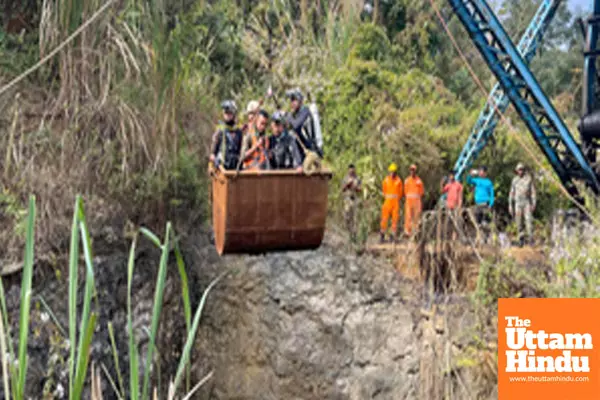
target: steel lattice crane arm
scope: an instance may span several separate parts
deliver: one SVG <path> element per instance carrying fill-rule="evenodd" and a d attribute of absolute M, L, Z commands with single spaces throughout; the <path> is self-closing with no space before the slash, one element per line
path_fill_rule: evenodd
<path fill-rule="evenodd" d="M 492 136 L 500 118 L 495 109 L 504 114 L 510 103 L 510 99 L 504 93 L 500 84 L 498 82 L 492 90 L 489 95 L 486 103 L 479 115 L 478 119 L 473 127 L 467 140 L 454 166 L 455 176 L 457 180 L 461 179 L 464 172 L 470 168 Z M 529 63 L 536 53 L 542 37 L 555 14 L 558 7 L 564 0 L 543 0 L 526 30 L 521 38 L 517 48 L 526 63 Z"/>
<path fill-rule="evenodd" d="M 600 34 L 600 0 L 593 0 L 593 14 L 587 21 L 587 28 L 584 58 L 582 106 L 583 104 L 582 115 L 579 126 L 579 130 L 581 135 L 582 145 L 585 154 L 592 164 L 596 163 L 596 154 L 597 150 L 600 146 L 599 142 L 600 138 L 600 87 L 599 83 L 600 79 L 597 66 L 597 58 L 600 54 L 600 49 L 598 49 L 598 41 Z"/>
<path fill-rule="evenodd" d="M 583 181 L 597 193 L 600 187 L 595 173 L 566 126 L 543 91 L 521 55 L 505 31 L 492 10 L 485 0 L 448 0 L 487 64 L 496 77 L 501 87 L 526 125 L 536 142 L 547 158 L 563 184 L 570 193 L 577 196 L 578 192 L 574 183 L 579 180 Z"/>

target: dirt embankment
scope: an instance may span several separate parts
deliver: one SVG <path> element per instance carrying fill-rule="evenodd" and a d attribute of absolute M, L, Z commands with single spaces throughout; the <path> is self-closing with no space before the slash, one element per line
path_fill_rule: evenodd
<path fill-rule="evenodd" d="M 421 286 L 405 279 L 388 262 L 365 255 L 358 257 L 345 250 L 336 238 L 328 237 L 321 248 L 313 252 L 278 253 L 261 256 L 230 256 L 219 258 L 208 240 L 208 235 L 199 234 L 182 242 L 190 282 L 193 307 L 198 304 L 203 291 L 212 279 L 226 269 L 229 273 L 212 291 L 204 312 L 193 356 L 192 384 L 214 370 L 213 377 L 194 398 L 203 399 L 420 399 L 432 364 L 436 362 L 430 350 L 445 328 L 430 329 L 431 318 L 423 315 L 420 298 Z M 33 398 L 41 398 L 44 391 L 51 398 L 66 398 L 68 342 L 58 326 L 67 327 L 67 289 L 65 276 L 60 276 L 46 266 L 37 268 L 34 280 L 36 301 L 41 297 L 59 321 L 57 325 L 42 304 L 33 307 L 30 343 L 29 392 Z M 128 361 L 126 319 L 126 277 L 127 247 L 96 247 L 96 265 L 98 326 L 92 347 L 92 360 L 99 366 L 103 365 L 116 378 L 115 367 L 108 332 L 108 323 L 113 324 L 123 379 L 128 382 Z M 161 368 L 154 370 L 154 377 L 160 374 L 162 390 L 175 372 L 185 336 L 185 325 L 177 267 L 173 261 L 169 269 L 158 348 Z M 134 321 L 141 354 L 145 354 L 159 253 L 148 246 L 141 249 L 137 257 L 133 289 Z M 15 333 L 19 301 L 19 276 L 13 276 L 8 284 L 8 303 Z M 116 398 L 107 380 L 103 379 L 105 399 Z M 462 305 L 460 319 L 464 318 L 466 311 Z"/>

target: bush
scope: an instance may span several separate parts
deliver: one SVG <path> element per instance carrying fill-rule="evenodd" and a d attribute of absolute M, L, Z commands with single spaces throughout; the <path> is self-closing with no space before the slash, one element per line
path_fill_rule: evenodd
<path fill-rule="evenodd" d="M 448 167 L 443 155 L 454 150 L 456 142 L 447 138 L 459 136 L 465 111 L 439 80 L 416 69 L 399 74 L 381 67 L 377 62 L 354 59 L 333 75 L 320 99 L 323 106 L 323 124 L 325 147 L 328 155 L 336 155 L 328 159 L 339 173 L 333 181 L 338 186 L 348 163 L 355 163 L 366 188 L 366 197 L 374 206 L 379 207 L 381 181 L 387 173 L 389 162 L 397 162 L 402 177 L 408 174 L 408 166 L 414 162 L 422 168 L 418 171 L 426 186 L 429 203 L 437 201 L 439 190 L 439 180 Z M 339 192 L 332 193 L 332 205 L 339 204 Z"/>

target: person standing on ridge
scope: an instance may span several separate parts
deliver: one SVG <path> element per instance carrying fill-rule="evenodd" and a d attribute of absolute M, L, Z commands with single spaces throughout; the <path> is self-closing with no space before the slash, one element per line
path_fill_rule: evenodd
<path fill-rule="evenodd" d="M 392 220 L 391 228 L 392 232 L 390 235 L 392 241 L 395 241 L 398 220 L 399 216 L 400 200 L 402 198 L 403 190 L 403 186 L 401 178 L 397 174 L 397 167 L 395 163 L 393 163 L 388 167 L 389 175 L 382 181 L 382 186 L 384 201 L 381 212 L 380 235 L 380 243 L 384 242 L 390 216 Z"/>
<path fill-rule="evenodd" d="M 514 177 L 511 184 L 511 188 L 509 196 L 509 213 L 515 220 L 517 227 L 519 239 L 519 245 L 522 246 L 525 244 L 524 233 L 522 227 L 522 220 L 524 216 L 527 235 L 528 244 L 533 244 L 533 219 L 532 215 L 536 206 L 536 192 L 534 182 L 532 176 L 526 172 L 524 164 L 519 162 L 515 170 L 517 176 Z"/>
<path fill-rule="evenodd" d="M 410 175 L 405 180 L 404 184 L 405 206 L 405 225 L 404 227 L 405 235 L 410 237 L 413 233 L 420 220 L 422 209 L 422 199 L 424 195 L 424 186 L 422 180 L 417 176 L 416 172 L 417 168 L 415 164 L 410 165 Z"/>
<path fill-rule="evenodd" d="M 242 130 L 236 126 L 236 122 L 237 108 L 235 102 L 231 100 L 226 100 L 221 105 L 223 112 L 223 121 L 219 122 L 217 130 L 213 136 L 211 150 L 209 158 L 209 171 L 212 173 L 214 169 L 222 165 L 224 169 L 232 170 L 236 170 L 241 155 L 242 137 Z"/>
<path fill-rule="evenodd" d="M 463 204 L 463 185 L 455 179 L 456 174 L 454 170 L 451 170 L 446 180 L 441 180 L 441 193 L 446 195 L 445 207 L 449 211 L 450 217 L 454 221 L 450 226 L 457 225 L 459 230 L 461 225 L 461 216 L 459 212 Z M 452 229 L 452 240 L 456 240 L 458 230 Z"/>
<path fill-rule="evenodd" d="M 352 240 L 355 240 L 355 223 L 356 213 L 359 196 L 362 189 L 361 185 L 361 181 L 357 175 L 354 164 L 350 164 L 348 168 L 348 172 L 343 181 L 342 191 L 344 198 L 344 219 L 346 227 L 350 234 Z"/>
<path fill-rule="evenodd" d="M 474 195 L 475 207 L 475 213 L 476 221 L 478 225 L 491 222 L 491 210 L 494 204 L 494 187 L 492 181 L 487 176 L 487 168 L 484 166 L 478 170 L 472 170 L 470 176 L 467 177 L 467 184 L 475 187 Z"/>
<path fill-rule="evenodd" d="M 463 185 L 459 182 L 455 180 L 455 171 L 450 171 L 447 182 L 442 181 L 441 186 L 441 192 L 446 195 L 446 208 L 454 211 L 458 209 L 462 208 L 463 198 Z"/>

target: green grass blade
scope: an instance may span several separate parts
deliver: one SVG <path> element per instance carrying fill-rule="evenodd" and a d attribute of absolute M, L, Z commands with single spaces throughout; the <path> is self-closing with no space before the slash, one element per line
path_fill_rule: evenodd
<path fill-rule="evenodd" d="M 183 258 L 180 250 L 178 242 L 176 240 L 174 250 L 181 281 L 182 289 L 182 297 L 184 308 L 184 313 L 186 324 L 186 328 L 189 333 L 191 322 L 191 307 L 189 293 L 189 288 L 188 279 Z"/>
<path fill-rule="evenodd" d="M 160 239 L 152 232 L 151 231 L 147 229 L 142 227 L 141 229 L 140 227 L 140 232 L 150 240 L 159 248 L 163 247 L 162 246 Z"/>
<path fill-rule="evenodd" d="M 75 395 L 74 399 L 79 399 L 85 380 L 89 358 L 88 348 L 90 344 L 85 341 L 91 341 L 91 337 L 87 337 L 90 326 L 94 324 L 95 319 L 95 315 L 90 316 L 91 310 L 91 303 L 94 290 L 93 258 L 90 238 L 85 216 L 83 205 L 79 204 L 78 214 L 82 243 L 82 247 L 84 251 L 84 257 L 86 268 L 86 276 L 84 292 L 84 299 L 80 325 L 80 334 L 77 352 L 77 356 L 74 387 L 69 388 Z M 93 329 L 88 334 L 93 335 Z"/>
<path fill-rule="evenodd" d="M 119 363 L 118 352 L 114 335 L 113 325 L 110 321 L 108 324 L 109 335 L 114 358 L 115 366 L 117 373 L 117 378 L 119 385 L 120 394 L 118 395 L 122 398 L 124 396 L 125 392 L 123 380 Z"/>
<path fill-rule="evenodd" d="M 74 209 L 71 233 L 69 264 L 69 276 L 68 311 L 69 315 L 68 319 L 69 327 L 69 385 L 72 389 L 74 383 L 75 357 L 75 349 L 77 330 L 77 299 L 78 277 L 79 243 L 78 220 L 81 197 L 77 196 Z M 70 390 L 69 399 L 73 400 L 72 393 Z"/>
<path fill-rule="evenodd" d="M 9 372 L 9 367 L 10 361 L 6 358 L 10 359 L 12 358 L 8 353 L 6 347 L 6 334 L 4 320 L 4 313 L 2 310 L 2 318 L 0 318 L 0 356 L 2 365 L 3 387 L 3 392 L 6 394 L 10 393 Z"/>
<path fill-rule="evenodd" d="M 183 258 L 180 250 L 178 240 L 175 240 L 175 244 L 174 248 L 176 259 L 181 281 L 182 289 L 182 297 L 184 309 L 184 313 L 186 325 L 186 334 L 189 334 L 191 326 L 191 304 L 189 294 L 189 288 L 188 279 Z M 187 367 L 186 376 L 186 391 L 189 391 L 190 381 L 190 371 Z"/>
<path fill-rule="evenodd" d="M 154 348 L 155 356 L 157 359 L 156 365 L 157 369 L 157 384 L 154 388 L 154 390 L 157 390 L 159 394 L 161 391 L 161 369 L 160 358 L 161 358 L 159 350 L 156 345 Z M 142 328 L 149 338 L 151 337 L 151 332 L 145 327 Z"/>
<path fill-rule="evenodd" d="M 147 352 L 143 384 L 142 387 L 142 400 L 146 400 L 148 395 L 150 373 L 152 365 L 153 355 L 155 343 L 162 307 L 164 289 L 166 277 L 168 257 L 169 255 L 169 243 L 171 228 L 171 224 L 167 222 L 165 241 L 162 247 L 162 252 L 156 286 L 154 299 L 154 303 L 151 327 L 150 341 Z"/>
<path fill-rule="evenodd" d="M 10 358 L 10 362 L 8 366 L 9 370 L 9 375 L 11 383 L 12 397 L 16 399 L 17 395 L 16 391 L 17 389 L 18 371 L 16 371 L 13 362 L 15 353 L 13 343 L 12 344 L 11 327 L 8 317 L 8 313 L 6 305 L 6 300 L 3 282 L 2 278 L 0 276 L 0 304 L 2 311 L 2 315 L 3 321 L 6 331 L 8 347 L 8 350 Z"/>
<path fill-rule="evenodd" d="M 131 292 L 134 268 L 135 252 L 137 237 L 133 240 L 128 261 L 128 275 L 127 310 L 127 322 L 129 338 L 130 389 L 130 400 L 139 400 L 139 395 L 138 356 L 137 345 L 133 329 L 131 303 Z"/>
<path fill-rule="evenodd" d="M 192 328 L 188 334 L 180 360 L 174 383 L 175 394 L 180 383 L 187 364 L 188 364 L 192 348 L 194 343 L 202 312 L 209 293 L 216 284 L 226 275 L 227 271 L 225 271 L 212 281 L 204 292 L 196 311 L 193 323 Z"/>
<path fill-rule="evenodd" d="M 32 277 L 33 273 L 34 255 L 34 243 L 35 239 L 34 232 L 35 215 L 36 211 L 35 202 L 35 196 L 30 196 L 29 201 L 29 212 L 27 226 L 24 266 L 23 271 L 21 291 L 21 299 L 19 333 L 19 376 L 17 390 L 17 400 L 23 399 L 25 387 L 28 361 L 27 356 L 27 348 L 29 332 L 29 323 L 31 296 Z"/>
<path fill-rule="evenodd" d="M 95 327 L 97 315 L 93 312 L 86 324 L 86 330 L 82 336 L 82 340 L 79 347 L 80 355 L 78 358 L 74 391 L 74 399 L 81 399 L 84 386 L 86 373 L 89 361 L 89 351 Z"/>

